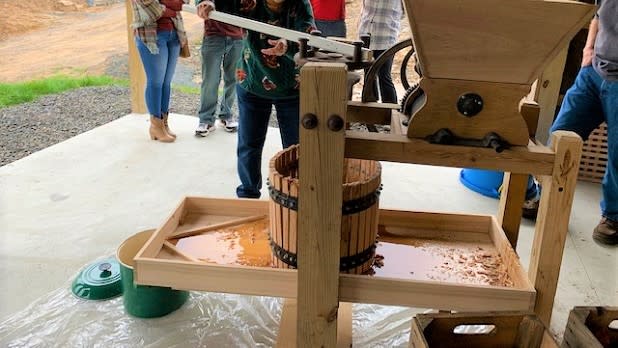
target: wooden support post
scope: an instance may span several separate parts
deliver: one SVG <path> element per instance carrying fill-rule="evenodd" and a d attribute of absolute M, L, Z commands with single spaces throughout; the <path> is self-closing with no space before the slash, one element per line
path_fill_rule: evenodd
<path fill-rule="evenodd" d="M 573 132 L 557 131 L 552 134 L 551 144 L 556 154 L 552 176 L 541 176 L 542 191 L 529 267 L 529 277 L 537 292 L 535 311 L 546 327 L 549 327 L 565 242 L 568 230 L 568 226 L 578 172 L 582 146 L 582 139 Z"/>
<path fill-rule="evenodd" d="M 131 26 L 133 19 L 131 0 L 126 0 L 126 12 L 128 36 L 128 51 L 130 88 L 131 110 L 132 113 L 147 113 L 144 96 L 145 82 L 146 81 L 145 74 L 140 57 L 139 56 L 135 42 L 135 37 Z"/>
<path fill-rule="evenodd" d="M 340 244 L 342 205 L 342 190 L 346 112 L 347 106 L 346 83 L 347 73 L 345 64 L 308 63 L 301 70 L 300 112 L 301 124 L 300 128 L 298 234 L 298 330 L 297 341 L 298 347 L 335 347 L 337 342 L 337 326 Z"/>
<path fill-rule="evenodd" d="M 280 321 L 279 332 L 277 338 L 276 348 L 292 348 L 296 347 L 297 327 L 297 301 L 294 299 L 285 299 L 283 304 L 282 313 Z M 339 306 L 337 325 L 337 348 L 348 348 L 352 347 L 352 303 L 345 302 L 341 302 Z"/>
<path fill-rule="evenodd" d="M 538 118 L 538 122 L 535 134 L 535 138 L 542 143 L 547 143 L 549 135 L 549 131 L 554 119 L 556 107 L 558 101 L 561 83 L 568 51 L 568 45 L 566 45 L 544 70 L 542 74 L 532 87 L 531 96 L 537 102 L 540 108 L 540 113 Z"/>
<path fill-rule="evenodd" d="M 518 236 L 522 214 L 522 206 L 525 199 L 527 185 L 529 175 L 525 174 L 518 174 L 505 172 L 502 186 L 502 190 L 500 194 L 500 201 L 497 216 L 498 223 L 501 225 L 514 250 L 516 249 Z"/>

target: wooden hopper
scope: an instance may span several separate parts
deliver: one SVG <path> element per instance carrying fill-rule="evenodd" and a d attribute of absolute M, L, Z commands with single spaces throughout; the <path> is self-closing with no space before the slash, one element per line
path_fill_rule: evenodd
<path fill-rule="evenodd" d="M 511 0 L 406 0 L 405 3 L 414 43 L 424 76 L 430 78 L 453 79 L 521 84 L 531 85 L 551 60 L 593 16 L 594 7 L 587 4 L 571 1 Z"/>
<path fill-rule="evenodd" d="M 529 129 L 520 112 L 519 106 L 522 99 L 530 91 L 530 86 L 552 59 L 593 16 L 594 7 L 587 4 L 570 1 L 516 0 L 406 0 L 405 3 L 414 43 L 423 76 L 419 86 L 425 93 L 415 102 L 408 132 L 409 138 L 426 138 L 441 129 L 447 129 L 460 138 L 481 140 L 489 133 L 497 133 L 502 140 L 511 145 L 527 145 L 530 136 L 534 131 Z M 458 104 L 470 98 L 483 107 L 471 115 L 463 111 Z"/>

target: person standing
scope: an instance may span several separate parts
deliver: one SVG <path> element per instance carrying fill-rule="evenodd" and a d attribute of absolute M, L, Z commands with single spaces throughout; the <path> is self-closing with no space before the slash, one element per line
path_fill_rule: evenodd
<path fill-rule="evenodd" d="M 347 34 L 345 19 L 346 15 L 345 8 L 345 0 L 311 0 L 315 22 L 317 29 L 321 32 L 323 36 L 329 36 L 345 38 Z"/>
<path fill-rule="evenodd" d="M 239 110 L 239 121 L 237 155 L 237 170 L 241 183 L 236 190 L 238 198 L 259 198 L 262 185 L 261 165 L 263 148 L 265 141 L 272 107 L 275 107 L 283 148 L 299 143 L 299 70 L 294 61 L 294 56 L 299 50 L 298 44 L 257 32 L 248 31 L 243 44 L 243 50 L 237 68 L 237 91 Z M 198 15 L 206 20 L 216 4 L 218 11 L 240 14 L 255 20 L 284 28 L 309 33 L 316 29 L 309 0 L 218 0 L 214 3 L 206 0 L 198 4 Z"/>
<path fill-rule="evenodd" d="M 597 1 L 599 7 L 596 15 L 590 24 L 587 40 L 583 52 L 581 68 L 573 85 L 566 93 L 558 115 L 549 132 L 560 130 L 574 131 L 585 140 L 590 134 L 595 129 L 603 122 L 607 123 L 607 137 L 608 153 L 607 168 L 602 184 L 603 199 L 600 204 L 602 218 L 593 231 L 593 239 L 601 244 L 612 245 L 618 245 L 618 61 L 618 1 L 612 0 Z"/>
<path fill-rule="evenodd" d="M 394 45 L 397 41 L 400 31 L 400 25 L 403 14 L 403 9 L 401 0 L 363 0 L 363 4 L 360 17 L 358 33 L 362 35 L 367 34 L 371 34 L 370 44 L 369 48 L 372 50 L 374 58 L 378 57 L 386 50 Z M 392 79 L 391 74 L 393 59 L 391 56 L 380 68 L 377 75 L 380 99 L 384 103 L 398 103 L 396 91 Z M 374 93 L 377 98 L 378 91 L 374 89 Z"/>
<path fill-rule="evenodd" d="M 173 142 L 177 136 L 169 129 L 168 120 L 171 90 L 171 81 L 174 74 L 181 47 L 188 44 L 181 14 L 182 5 L 189 0 L 132 0 L 133 20 L 132 26 L 134 33 L 137 49 L 140 55 L 146 75 L 145 103 L 150 114 L 150 127 L 149 132 L 151 139 L 163 142 Z"/>
<path fill-rule="evenodd" d="M 236 97 L 236 82 L 235 71 L 242 49 L 243 32 L 240 28 L 213 20 L 204 20 L 204 35 L 201 48 L 202 64 L 202 78 L 200 98 L 200 105 L 198 113 L 199 123 L 194 135 L 204 137 L 215 130 L 215 119 L 217 115 L 224 130 L 235 133 L 239 124 L 233 120 L 232 107 Z M 217 113 L 218 92 L 223 70 L 224 92 Z"/>

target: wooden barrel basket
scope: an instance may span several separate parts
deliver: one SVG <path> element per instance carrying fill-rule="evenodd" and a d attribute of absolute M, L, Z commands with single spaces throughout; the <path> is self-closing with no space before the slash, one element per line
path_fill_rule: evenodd
<path fill-rule="evenodd" d="M 378 205 L 381 188 L 381 164 L 376 161 L 352 159 L 345 159 L 343 183 L 343 197 L 340 253 L 341 257 L 340 272 L 359 274 L 369 271 L 372 265 L 375 254 L 378 220 Z M 270 241 L 273 257 L 273 264 L 280 268 L 297 268 L 297 218 L 299 187 L 298 170 L 298 162 L 299 146 L 295 145 L 277 153 L 269 162 L 269 181 L 268 185 L 270 197 L 269 209 L 270 215 Z"/>

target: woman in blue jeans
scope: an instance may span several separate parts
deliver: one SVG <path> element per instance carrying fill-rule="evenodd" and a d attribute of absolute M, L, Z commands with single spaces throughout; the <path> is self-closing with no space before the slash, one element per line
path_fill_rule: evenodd
<path fill-rule="evenodd" d="M 150 114 L 150 127 L 149 131 L 151 139 L 163 142 L 173 142 L 177 136 L 170 131 L 167 120 L 169 111 L 171 88 L 171 82 L 182 45 L 188 44 L 181 14 L 183 2 L 188 4 L 188 0 L 132 0 L 133 18 L 133 27 L 137 47 L 143 64 L 147 79 L 145 93 L 146 106 Z"/>
<path fill-rule="evenodd" d="M 237 168 L 241 183 L 236 190 L 237 196 L 243 198 L 259 198 L 262 184 L 261 166 L 262 154 L 272 107 L 275 106 L 283 148 L 298 143 L 299 134 L 299 70 L 293 59 L 298 47 L 297 43 L 289 43 L 284 39 L 279 39 L 256 32 L 249 31 L 243 43 L 243 50 L 236 71 L 239 112 L 239 122 L 237 155 L 238 159 Z M 222 0 L 216 2 L 217 10 L 234 14 L 241 14 L 255 20 L 302 32 L 309 32 L 316 30 L 309 0 Z M 206 20 L 216 4 L 210 1 L 201 1 L 198 6 L 198 15 Z"/>

